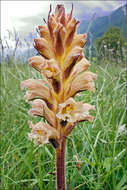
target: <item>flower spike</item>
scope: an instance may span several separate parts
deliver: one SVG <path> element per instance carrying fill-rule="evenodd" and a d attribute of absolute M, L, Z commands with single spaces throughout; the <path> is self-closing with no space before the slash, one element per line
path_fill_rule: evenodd
<path fill-rule="evenodd" d="M 91 122 L 95 119 L 90 113 L 91 110 L 95 110 L 94 106 L 89 104 L 82 101 L 77 102 L 74 98 L 80 91 L 95 91 L 95 86 L 94 82 L 98 76 L 90 71 L 87 71 L 90 66 L 89 61 L 84 57 L 83 48 L 88 40 L 86 40 L 87 36 L 86 33 L 82 34 L 77 34 L 77 30 L 79 23 L 81 22 L 72 17 L 73 9 L 73 5 L 70 13 L 66 15 L 64 6 L 58 3 L 53 15 L 51 5 L 49 10 L 47 23 L 44 19 L 46 26 L 38 26 L 37 32 L 39 33 L 40 37 L 34 39 L 34 46 L 38 52 L 40 56 L 33 56 L 28 60 L 31 67 L 39 72 L 41 77 L 38 81 L 32 78 L 21 82 L 21 89 L 28 89 L 25 96 L 26 100 L 30 101 L 31 107 L 28 113 L 35 117 L 39 116 L 45 118 L 45 122 L 40 121 L 34 125 L 30 120 L 29 124 L 31 131 L 28 135 L 29 139 L 34 141 L 35 145 L 43 145 L 49 143 L 53 146 L 56 156 L 56 182 L 57 190 L 66 190 L 65 173 L 65 150 L 67 138 L 70 134 L 75 126 L 80 122 L 85 121 Z"/>

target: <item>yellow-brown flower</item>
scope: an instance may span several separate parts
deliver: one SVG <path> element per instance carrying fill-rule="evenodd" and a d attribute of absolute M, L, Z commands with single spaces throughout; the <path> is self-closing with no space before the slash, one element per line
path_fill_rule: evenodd
<path fill-rule="evenodd" d="M 56 139 L 58 138 L 58 134 L 57 130 L 53 128 L 49 125 L 44 123 L 45 122 L 40 122 L 35 125 L 30 121 L 28 122 L 31 129 L 32 129 L 31 133 L 28 134 L 28 138 L 31 140 L 34 139 L 34 143 L 37 145 L 38 144 L 42 145 L 47 143 L 50 142 L 50 139 Z"/>
<path fill-rule="evenodd" d="M 90 114 L 89 116 L 89 110 L 93 110 L 95 109 L 94 106 L 91 105 L 86 103 L 87 104 L 83 104 L 82 100 L 81 102 L 75 102 L 75 101 L 73 98 L 69 98 L 67 101 L 62 104 L 59 104 L 59 111 L 56 116 L 60 119 L 66 121 L 73 123 L 79 121 L 84 121 L 88 120 L 89 121 L 93 121 L 94 117 L 93 118 Z"/>
<path fill-rule="evenodd" d="M 25 98 L 29 101 L 31 101 L 32 109 L 30 109 L 29 113 L 34 116 L 44 116 L 49 124 L 54 128 L 55 128 L 60 135 L 61 139 L 66 133 L 66 127 L 61 129 L 61 120 L 66 122 L 67 130 L 71 123 L 75 123 L 86 120 L 93 121 L 93 117 L 89 115 L 89 110 L 94 109 L 94 107 L 89 104 L 83 104 L 83 102 L 75 102 L 74 97 L 78 92 L 86 90 L 95 91 L 94 79 L 96 79 L 97 75 L 91 72 L 86 71 L 90 65 L 89 61 L 85 58 L 83 52 L 83 48 L 86 43 L 87 34 L 77 34 L 76 30 L 80 22 L 73 18 L 72 19 L 73 6 L 70 14 L 65 15 L 65 10 L 63 5 L 57 5 L 54 14 L 51 14 L 52 9 L 49 10 L 47 25 L 38 27 L 38 32 L 41 37 L 34 40 L 34 45 L 40 55 L 29 58 L 30 65 L 42 74 L 43 79 L 39 80 L 31 79 L 26 80 L 21 83 L 21 87 L 30 89 L 26 92 Z M 68 121 L 70 124 L 67 125 Z M 60 142 L 61 140 L 56 139 Z"/>
<path fill-rule="evenodd" d="M 74 100 L 74 96 L 81 91 L 95 91 L 94 81 L 97 77 L 97 75 L 89 71 L 87 71 L 90 65 L 89 61 L 84 57 L 83 48 L 86 43 L 87 34 L 77 34 L 77 28 L 80 22 L 73 18 L 72 19 L 73 5 L 70 14 L 66 15 L 65 10 L 63 5 L 57 5 L 54 14 L 50 14 L 52 10 L 50 5 L 50 10 L 48 15 L 48 19 L 45 26 L 38 26 L 38 32 L 41 37 L 34 40 L 34 46 L 37 50 L 40 55 L 29 58 L 30 65 L 35 69 L 41 73 L 42 77 L 40 80 L 30 79 L 26 80 L 21 83 L 21 89 L 28 88 L 25 97 L 31 103 L 32 107 L 28 112 L 33 116 L 44 116 L 47 122 L 45 123 L 41 121 L 34 125 L 30 120 L 29 123 L 30 127 L 32 130 L 28 136 L 30 140 L 34 140 L 34 143 L 42 145 L 50 142 L 55 149 L 56 153 L 56 166 L 57 186 L 57 190 L 66 190 L 65 179 L 65 153 L 66 139 L 73 129 L 78 122 L 83 121 L 88 121 L 92 122 L 95 118 L 89 114 L 89 110 L 94 110 L 94 106 L 87 103 L 83 103 L 83 101 L 77 102 Z"/>

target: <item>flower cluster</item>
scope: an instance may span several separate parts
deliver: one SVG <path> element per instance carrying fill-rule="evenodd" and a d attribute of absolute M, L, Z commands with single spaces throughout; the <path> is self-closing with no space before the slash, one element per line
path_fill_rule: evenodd
<path fill-rule="evenodd" d="M 83 52 L 83 48 L 86 43 L 86 34 L 77 34 L 76 30 L 79 24 L 79 21 L 72 17 L 73 7 L 70 13 L 66 15 L 65 10 L 63 5 L 57 5 L 56 9 L 54 14 L 51 14 L 51 7 L 48 15 L 48 19 L 45 26 L 39 26 L 38 31 L 40 38 L 34 39 L 34 46 L 37 50 L 40 56 L 35 56 L 29 59 L 30 66 L 31 66 L 42 74 L 42 79 L 36 80 L 32 78 L 24 81 L 20 84 L 22 89 L 28 88 L 25 97 L 31 103 L 32 107 L 29 111 L 29 114 L 36 116 L 44 116 L 48 123 L 40 122 L 34 125 L 29 120 L 29 125 L 32 130 L 29 134 L 29 139 L 34 140 L 35 144 L 44 144 L 50 142 L 55 148 L 59 147 L 61 139 L 68 136 L 76 124 L 81 121 L 88 121 L 93 122 L 94 117 L 89 114 L 89 110 L 94 110 L 94 106 L 87 103 L 83 103 L 82 101 L 78 102 L 74 101 L 74 96 L 78 93 L 85 90 L 95 91 L 94 80 L 96 79 L 97 75 L 91 72 L 87 71 L 90 64 L 88 60 L 84 56 Z"/>

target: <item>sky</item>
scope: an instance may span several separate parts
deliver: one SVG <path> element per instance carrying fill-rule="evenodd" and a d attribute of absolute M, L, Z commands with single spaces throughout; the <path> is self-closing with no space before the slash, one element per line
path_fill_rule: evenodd
<path fill-rule="evenodd" d="M 124 4 L 125 4 L 125 0 L 121 1 L 113 0 L 115 1 L 107 1 L 98 0 L 90 1 L 85 1 L 36 1 L 1 1 L 1 36 L 2 38 L 7 35 L 7 29 L 12 31 L 14 27 L 16 31 L 18 31 L 21 36 L 24 36 L 30 32 L 35 32 L 36 30 L 36 26 L 39 25 L 43 25 L 43 18 L 47 19 L 47 17 L 49 9 L 50 4 L 52 4 L 53 11 L 56 5 L 57 4 L 64 4 L 67 13 L 70 12 L 72 2 L 74 5 L 74 9 L 73 14 L 77 19 L 82 20 L 88 19 L 92 17 L 92 16 L 96 11 L 96 16 L 102 16 L 107 14 L 111 11 L 115 9 Z"/>

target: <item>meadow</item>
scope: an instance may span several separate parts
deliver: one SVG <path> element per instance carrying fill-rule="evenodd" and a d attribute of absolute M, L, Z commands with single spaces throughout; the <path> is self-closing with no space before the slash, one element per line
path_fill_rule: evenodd
<path fill-rule="evenodd" d="M 93 123 L 83 122 L 76 126 L 68 139 L 66 154 L 66 167 L 67 173 L 66 177 L 67 181 L 68 189 L 75 190 L 127 190 L 127 133 L 126 102 L 126 69 L 125 64 L 118 64 L 107 61 L 107 62 L 102 61 L 98 62 L 92 59 L 90 70 L 94 72 L 98 75 L 96 82 L 96 92 L 81 92 L 75 99 L 80 100 L 84 100 L 89 103 L 95 105 L 96 110 L 90 113 L 96 117 Z M 55 156 L 53 149 L 49 144 L 42 147 L 36 146 L 27 138 L 28 133 L 30 130 L 28 126 L 28 120 L 37 121 L 44 120 L 44 118 L 34 118 L 27 113 L 30 107 L 29 103 L 25 101 L 24 96 L 25 92 L 20 89 L 20 82 L 26 79 L 33 78 L 40 78 L 40 75 L 26 64 L 19 64 L 12 61 L 10 64 L 2 63 L 1 66 L 1 138 L 0 142 L 1 150 L 1 179 L 0 190 L 55 190 L 55 166 L 54 162 Z"/>

